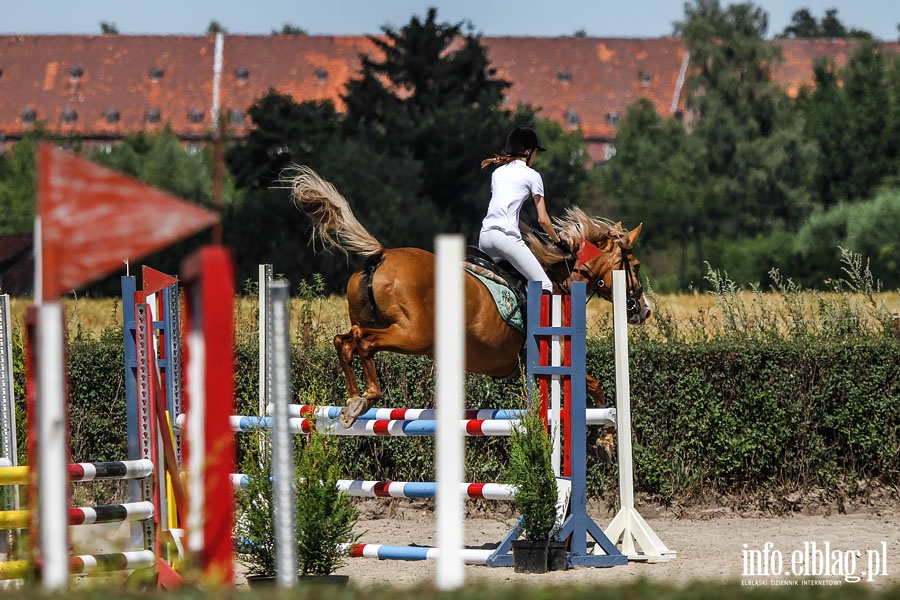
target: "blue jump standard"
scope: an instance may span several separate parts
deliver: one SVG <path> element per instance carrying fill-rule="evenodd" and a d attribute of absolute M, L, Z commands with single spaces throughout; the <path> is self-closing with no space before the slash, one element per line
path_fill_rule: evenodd
<path fill-rule="evenodd" d="M 557 535 L 556 540 L 570 540 L 568 559 L 570 566 L 609 567 L 628 564 L 628 559 L 604 533 L 586 512 L 586 450 L 584 442 L 587 433 L 586 416 L 586 284 L 580 281 L 573 284 L 571 294 L 571 325 L 567 327 L 550 327 L 540 325 L 540 310 L 541 288 L 539 282 L 529 281 L 528 288 L 526 354 L 527 358 L 526 369 L 529 394 L 533 397 L 533 384 L 536 376 L 553 375 L 569 375 L 571 383 L 571 397 L 565 400 L 572 403 L 570 440 L 566 440 L 571 456 L 571 481 L 570 512 Z M 566 367 L 541 366 L 538 348 L 538 336 L 560 335 L 569 337 L 571 346 L 571 365 Z M 518 539 L 521 532 L 521 519 L 504 539 L 491 557 L 487 561 L 487 566 L 513 566 L 513 557 L 510 552 L 514 540 Z M 604 551 L 606 555 L 595 555 L 587 552 L 587 541 L 589 535 Z"/>

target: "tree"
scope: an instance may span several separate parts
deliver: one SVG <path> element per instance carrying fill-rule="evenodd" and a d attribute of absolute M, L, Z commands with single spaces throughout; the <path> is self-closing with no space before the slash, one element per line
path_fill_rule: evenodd
<path fill-rule="evenodd" d="M 384 58 L 363 57 L 361 76 L 348 84 L 344 100 L 347 106 L 345 124 L 347 135 L 363 140 L 382 152 L 397 157 L 408 156 L 421 165 L 419 193 L 423 211 L 444 215 L 442 230 L 463 231 L 474 235 L 473 226 L 483 215 L 489 179 L 477 170 L 479 161 L 499 150 L 500 142 L 512 127 L 512 121 L 532 121 L 532 112 L 526 109 L 515 117 L 502 108 L 503 94 L 510 84 L 494 77 L 485 49 L 471 31 L 463 33 L 463 24 L 436 23 L 436 10 L 431 8 L 424 21 L 416 17 L 400 30 L 385 27 L 383 38 L 370 37 Z"/>
<path fill-rule="evenodd" d="M 30 132 L 10 150 L 0 155 L 0 234 L 33 231 L 36 203 L 36 183 L 35 152 L 36 142 L 43 134 Z"/>
<path fill-rule="evenodd" d="M 212 206 L 212 159 L 210 150 L 199 151 L 187 150 L 177 136 L 168 126 L 157 133 L 142 132 L 124 137 L 120 143 L 105 149 L 95 148 L 88 154 L 92 160 L 137 179 L 147 184 L 199 205 Z M 225 202 L 233 201 L 235 193 L 232 185 L 225 185 Z"/>
<path fill-rule="evenodd" d="M 206 33 L 208 35 L 215 35 L 219 33 L 228 33 L 226 29 L 216 20 L 211 20 L 207 28 Z"/>
<path fill-rule="evenodd" d="M 778 37 L 793 38 L 815 38 L 822 37 L 821 32 L 821 28 L 816 19 L 806 7 L 793 13 L 790 26 L 789 24 Z"/>
<path fill-rule="evenodd" d="M 793 13 L 791 22 L 778 37 L 791 38 L 854 38 L 871 39 L 871 33 L 854 28 L 848 30 L 837 17 L 838 9 L 828 9 L 820 22 L 810 13 L 809 9 L 804 8 Z"/>
<path fill-rule="evenodd" d="M 100 26 L 102 35 L 118 35 L 119 33 L 118 29 L 114 23 L 109 22 L 105 21 L 101 21 Z"/>
<path fill-rule="evenodd" d="M 808 178 L 804 165 L 814 149 L 803 141 L 791 103 L 784 90 L 773 83 L 772 69 L 781 59 L 780 48 L 762 41 L 768 24 L 766 13 L 750 4 L 731 5 L 723 12 L 717 0 L 697 0 L 694 5 L 686 7 L 687 20 L 677 25 L 690 50 L 693 68 L 686 103 L 694 118 L 692 134 L 702 151 L 699 157 L 708 178 L 699 194 L 701 209 L 699 226 L 706 230 L 728 236 L 753 235 L 771 230 L 779 224 L 795 225 L 808 213 L 808 199 L 804 186 Z"/>
<path fill-rule="evenodd" d="M 630 106 L 617 133 L 615 157 L 600 168 L 600 188 L 616 200 L 616 217 L 632 227 L 646 221 L 641 240 L 642 247 L 661 249 L 676 241 L 681 248 L 679 277 L 681 287 L 687 286 L 690 280 L 688 273 L 688 247 L 693 244 L 699 245 L 697 221 L 700 208 L 698 199 L 705 176 L 702 163 L 698 160 L 700 150 L 679 121 L 661 117 L 650 100 L 642 99 Z"/>
<path fill-rule="evenodd" d="M 338 135 L 340 119 L 333 103 L 329 101 L 296 103 L 291 96 L 270 90 L 247 111 L 254 127 L 241 142 L 229 149 L 225 158 L 239 188 L 257 190 L 270 188 L 280 177 L 284 169 L 293 164 L 309 164 L 318 151 Z"/>
<path fill-rule="evenodd" d="M 33 230 L 37 194 L 36 185 L 37 174 L 36 169 L 36 151 L 38 143 L 43 141 L 57 145 L 76 152 L 81 149 L 81 139 L 73 135 L 60 136 L 49 133 L 40 121 L 34 129 L 26 133 L 12 149 L 0 154 L 0 234 L 20 232 L 28 232 Z"/>
<path fill-rule="evenodd" d="M 303 36 L 307 35 L 306 30 L 296 26 L 286 23 L 285 23 L 280 31 L 278 30 L 273 30 L 271 35 L 284 35 Z"/>
<path fill-rule="evenodd" d="M 549 119 L 537 119 L 534 124 L 543 145 L 548 151 L 540 153 L 535 167 L 542 175 L 547 198 L 553 213 L 560 212 L 562 208 L 574 204 L 583 204 L 589 199 L 591 182 L 588 167 L 590 157 L 582 134 L 579 130 L 566 132 L 557 121 Z"/>
<path fill-rule="evenodd" d="M 900 61 L 885 52 L 879 43 L 867 39 L 852 54 L 844 69 L 838 69 L 832 61 L 820 58 L 814 65 L 815 89 L 800 95 L 800 103 L 806 114 L 805 135 L 819 147 L 818 157 L 814 164 L 813 186 L 819 203 L 827 209 L 841 201 L 854 201 L 871 198 L 882 182 L 897 175 L 900 156 L 900 94 L 898 90 Z"/>

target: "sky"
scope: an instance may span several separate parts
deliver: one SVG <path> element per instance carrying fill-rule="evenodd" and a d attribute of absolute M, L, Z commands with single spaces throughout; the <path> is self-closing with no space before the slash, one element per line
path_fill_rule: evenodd
<path fill-rule="evenodd" d="M 0 34 L 98 34 L 101 22 L 112 23 L 121 34 L 204 34 L 210 22 L 215 20 L 231 34 L 268 34 L 288 23 L 314 35 L 379 34 L 385 25 L 400 29 L 414 16 L 424 17 L 429 6 L 436 6 L 439 23 L 471 22 L 478 33 L 489 36 L 551 36 L 570 35 L 580 31 L 594 37 L 659 37 L 673 34 L 673 23 L 683 19 L 685 2 L 681 0 L 513 0 L 501 2 L 494 0 L 235 0 L 0 0 Z M 788 27 L 795 11 L 806 7 L 819 21 L 828 9 L 836 8 L 839 20 L 847 27 L 865 30 L 884 40 L 895 41 L 899 38 L 900 0 L 757 0 L 753 3 L 769 14 L 768 38 Z M 721 0 L 723 6 L 733 3 Z"/>

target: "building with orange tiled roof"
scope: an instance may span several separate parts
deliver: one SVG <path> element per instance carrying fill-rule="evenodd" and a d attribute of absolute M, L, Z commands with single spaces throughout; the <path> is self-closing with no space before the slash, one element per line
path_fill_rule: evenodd
<path fill-rule="evenodd" d="M 57 133 L 74 133 L 91 143 L 111 143 L 130 133 L 169 126 L 187 144 L 206 140 L 218 109 L 229 115 L 231 133 L 240 137 L 248 131 L 247 109 L 271 88 L 290 95 L 297 101 L 332 99 L 339 109 L 346 82 L 358 74 L 360 53 L 377 54 L 376 46 L 366 36 L 131 36 L 17 35 L 0 37 L 0 143 L 18 140 L 39 121 Z M 540 116 L 558 121 L 566 129 L 582 131 L 595 159 L 605 159 L 627 106 L 642 97 L 648 97 L 661 115 L 678 115 L 684 104 L 684 85 L 690 56 L 680 38 L 484 37 L 482 41 L 498 76 L 513 83 L 506 98 L 510 108 L 521 102 L 537 107 Z M 858 41 L 842 40 L 780 40 L 785 60 L 774 73 L 791 95 L 812 82 L 812 63 L 816 56 L 826 55 L 843 65 Z M 887 46 L 900 50 L 898 42 Z"/>

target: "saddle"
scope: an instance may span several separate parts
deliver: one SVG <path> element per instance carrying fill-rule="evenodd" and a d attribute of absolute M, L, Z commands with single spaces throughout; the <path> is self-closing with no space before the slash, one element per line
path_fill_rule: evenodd
<path fill-rule="evenodd" d="M 475 246 L 468 246 L 465 262 L 465 267 L 477 275 L 493 281 L 509 288 L 515 295 L 519 309 L 524 320 L 525 309 L 527 296 L 527 280 L 507 261 L 496 262 L 488 255 Z"/>

